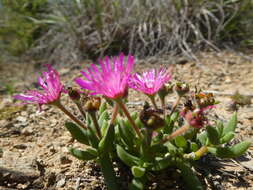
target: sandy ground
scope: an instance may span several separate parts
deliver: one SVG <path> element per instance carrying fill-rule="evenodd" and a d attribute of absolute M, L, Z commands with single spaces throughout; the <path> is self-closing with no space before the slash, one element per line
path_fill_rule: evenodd
<path fill-rule="evenodd" d="M 92 162 L 85 163 L 77 160 L 68 153 L 68 147 L 80 147 L 80 144 L 71 141 L 70 135 L 66 130 L 63 125 L 68 119 L 55 108 L 47 106 L 40 113 L 35 105 L 20 106 L 8 95 L 12 86 L 16 91 L 20 92 L 28 88 L 32 88 L 36 87 L 36 77 L 40 70 L 36 69 L 33 64 L 10 64 L 6 65 L 0 65 L 0 94 L 0 148 L 4 149 L 0 157 L 0 189 L 4 190 L 29 189 L 39 190 L 43 189 L 72 190 L 94 190 L 105 189 L 102 176 L 98 166 Z M 168 66 L 173 66 L 173 80 L 178 81 L 184 81 L 190 84 L 193 89 L 196 85 L 205 91 L 209 90 L 214 92 L 217 100 L 221 101 L 215 111 L 215 115 L 226 122 L 232 114 L 231 106 L 229 106 L 231 101 L 230 95 L 237 91 L 242 94 L 253 96 L 253 55 L 242 55 L 229 52 L 213 53 L 208 53 L 199 53 L 199 61 L 185 61 L 181 59 L 173 59 L 169 57 L 165 57 L 145 60 L 139 60 L 136 65 L 136 71 L 141 71 L 151 67 Z M 215 189 L 220 190 L 224 189 L 253 190 L 253 147 L 250 147 L 249 151 L 243 156 L 237 159 L 229 160 L 221 160 L 208 156 L 204 157 L 199 164 L 199 174 L 208 189 Z M 253 141 L 253 106 L 251 101 L 246 105 L 238 109 L 238 124 L 236 141 L 245 140 Z M 187 189 L 181 181 L 177 173 L 172 175 L 169 169 L 158 175 L 150 185 L 149 189 Z M 80 68 L 83 68 L 87 63 L 85 62 L 80 65 L 73 65 L 69 67 L 59 69 L 62 79 L 66 85 L 72 86 L 74 78 L 79 75 Z M 129 94 L 130 109 L 140 109 L 142 104 L 146 98 L 131 90 Z M 78 113 L 73 104 L 64 96 L 63 101 L 74 113 Z M 176 96 L 172 96 L 167 99 L 167 103 L 171 104 Z M 127 170 L 123 179 L 129 179 Z M 11 85 L 6 91 L 6 84 Z M 121 186 L 126 187 L 126 182 Z"/>

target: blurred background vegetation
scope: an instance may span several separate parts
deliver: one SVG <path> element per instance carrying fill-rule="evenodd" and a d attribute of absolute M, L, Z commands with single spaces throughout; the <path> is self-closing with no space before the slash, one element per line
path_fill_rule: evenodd
<path fill-rule="evenodd" d="M 101 56 L 118 54 L 121 51 L 134 54 L 139 57 L 150 56 L 157 56 L 167 53 L 182 54 L 190 58 L 195 58 L 194 53 L 199 50 L 208 49 L 218 50 L 222 48 L 248 48 L 253 46 L 253 0 L 0 0 L 0 59 L 4 62 L 10 59 L 21 58 L 28 58 L 28 60 L 45 61 L 52 63 L 62 64 L 78 62 L 87 59 L 96 59 Z"/>

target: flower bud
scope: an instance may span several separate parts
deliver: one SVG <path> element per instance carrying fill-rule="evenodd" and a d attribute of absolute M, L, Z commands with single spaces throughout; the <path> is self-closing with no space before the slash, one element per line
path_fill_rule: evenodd
<path fill-rule="evenodd" d="M 75 102 L 79 101 L 81 97 L 79 92 L 76 90 L 70 87 L 68 89 L 68 94 L 71 99 Z"/>
<path fill-rule="evenodd" d="M 180 97 L 184 96 L 185 94 L 189 92 L 190 88 L 189 90 L 189 85 L 185 83 L 178 82 L 177 84 L 176 82 L 174 89 L 176 92 Z"/>
<path fill-rule="evenodd" d="M 98 111 L 101 104 L 101 98 L 99 97 L 88 97 L 84 105 L 84 109 L 88 112 L 94 112 Z"/>
<path fill-rule="evenodd" d="M 212 93 L 197 93 L 199 94 L 195 94 L 195 98 L 196 102 L 198 105 L 200 109 L 208 107 L 208 106 L 212 106 L 216 104 L 218 102 L 216 102 Z"/>
<path fill-rule="evenodd" d="M 151 108 L 147 108 L 147 106 L 145 110 L 145 107 L 140 114 L 140 119 L 145 126 L 146 127 L 150 129 L 151 129 L 155 130 L 164 126 L 165 124 L 164 118 L 163 120 L 159 115 L 160 114 L 164 113 L 163 112 L 162 110 L 156 110 Z"/>
<path fill-rule="evenodd" d="M 201 111 L 191 112 L 193 111 L 189 111 L 185 114 L 185 118 L 189 125 L 193 127 L 198 129 L 203 127 L 206 124 L 207 120 Z"/>
<path fill-rule="evenodd" d="M 187 99 L 185 103 L 184 102 L 184 106 L 181 112 L 180 113 L 181 116 L 184 117 L 185 117 L 185 116 L 188 111 L 192 111 L 196 108 L 195 107 L 190 99 Z"/>
<path fill-rule="evenodd" d="M 169 83 L 165 83 L 167 84 L 164 84 L 162 88 L 158 91 L 158 94 L 161 99 L 163 99 L 169 94 L 173 93 L 173 84 Z"/>

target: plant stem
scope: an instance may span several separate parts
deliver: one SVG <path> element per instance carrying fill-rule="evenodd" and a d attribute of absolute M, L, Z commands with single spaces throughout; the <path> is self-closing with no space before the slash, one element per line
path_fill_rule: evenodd
<path fill-rule="evenodd" d="M 102 136 L 99 125 L 98 124 L 98 123 L 95 112 L 92 111 L 87 113 L 91 114 L 90 115 L 96 130 L 97 134 L 100 140 L 102 137 Z"/>
<path fill-rule="evenodd" d="M 141 133 L 139 129 L 131 117 L 125 105 L 125 103 L 124 105 L 121 99 L 119 99 L 116 101 L 119 106 L 122 110 L 128 119 L 134 129 L 139 137 L 139 138 L 143 138 L 142 137 Z"/>
<path fill-rule="evenodd" d="M 105 182 L 107 186 L 108 190 L 116 190 L 120 189 L 116 181 L 116 176 L 115 172 L 113 168 L 112 162 L 110 158 L 108 153 L 105 153 L 99 157 L 99 160 L 101 168 L 104 178 Z"/>
<path fill-rule="evenodd" d="M 207 146 L 202 146 L 200 149 L 195 152 L 196 159 L 198 159 L 208 152 L 208 150 Z"/>
<path fill-rule="evenodd" d="M 78 119 L 70 112 L 62 105 L 60 101 L 58 101 L 53 104 L 56 106 L 63 112 L 71 119 L 75 122 L 80 126 L 85 129 L 87 129 L 87 127 Z"/>
<path fill-rule="evenodd" d="M 174 103 L 171 111 L 170 115 L 172 115 L 176 109 L 181 99 L 181 96 L 177 96 L 176 102 Z"/>
<path fill-rule="evenodd" d="M 83 117 L 84 118 L 86 118 L 86 115 L 80 103 L 81 102 L 77 102 L 73 101 L 76 105 L 78 108 L 78 109 Z M 91 131 L 92 133 L 92 130 L 90 126 L 85 126 Z M 94 125 L 95 125 L 95 124 L 94 123 Z"/>
<path fill-rule="evenodd" d="M 187 131 L 190 127 L 188 124 L 185 125 L 175 131 L 170 135 L 166 137 L 162 140 L 162 143 L 164 143 L 168 141 L 173 139 L 178 136 L 181 135 Z"/>
<path fill-rule="evenodd" d="M 146 139 L 148 147 L 150 147 L 152 139 L 153 131 L 152 129 L 147 129 L 147 139 Z"/>
<path fill-rule="evenodd" d="M 85 113 L 79 101 L 78 103 L 74 103 L 77 105 L 78 109 L 84 118 L 86 117 Z"/>
<path fill-rule="evenodd" d="M 160 98 L 161 102 L 161 107 L 162 105 L 164 120 L 166 117 L 166 111 L 165 102 L 165 98 Z"/>
<path fill-rule="evenodd" d="M 116 118 L 119 111 L 119 107 L 117 103 L 116 105 L 115 103 L 114 108 L 111 119 L 110 124 L 114 124 Z"/>
<path fill-rule="evenodd" d="M 151 98 L 150 99 L 155 109 L 158 110 L 158 107 L 155 101 L 155 96 L 153 95 L 151 95 L 147 97 Z"/>

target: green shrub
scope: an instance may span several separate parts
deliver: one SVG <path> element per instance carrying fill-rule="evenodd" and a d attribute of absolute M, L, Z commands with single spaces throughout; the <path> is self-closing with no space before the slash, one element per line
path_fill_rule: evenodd
<path fill-rule="evenodd" d="M 11 55 L 18 56 L 23 54 L 26 50 L 30 48 L 34 40 L 39 37 L 38 32 L 41 28 L 29 19 L 29 17 L 33 17 L 38 18 L 41 13 L 45 12 L 47 3 L 47 0 L 38 0 L 34 1 L 32 0 L 11 0 L 13 1 L 6 0 L 2 0 L 2 6 L 1 10 L 2 16 L 0 20 L 1 24 L 0 33 L 0 41 L 2 45 L 0 49 L 3 50 Z"/>

